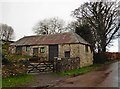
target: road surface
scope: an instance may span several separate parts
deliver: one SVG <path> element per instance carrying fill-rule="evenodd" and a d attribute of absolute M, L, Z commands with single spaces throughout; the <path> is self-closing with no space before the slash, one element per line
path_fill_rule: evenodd
<path fill-rule="evenodd" d="M 120 83 L 120 82 L 119 78 L 120 76 L 118 76 L 119 74 L 118 73 L 120 73 L 120 66 L 119 67 L 120 63 L 120 62 L 116 62 L 116 63 L 111 64 L 107 71 L 105 72 L 111 71 L 111 72 L 102 83 L 97 86 L 102 87 L 118 87 L 118 83 Z M 119 80 L 119 81 L 118 82 L 118 80 Z M 118 71 L 119 71 L 119 72 L 118 72 Z"/>
<path fill-rule="evenodd" d="M 110 65 L 105 67 L 102 69 L 95 71 L 90 72 L 86 74 L 77 76 L 75 77 L 69 78 L 61 82 L 59 82 L 54 86 L 57 87 L 118 87 L 118 83 L 120 83 L 120 79 L 118 79 L 118 74 L 119 76 L 118 71 L 119 67 L 118 64 L 120 64 L 120 62 L 116 62 L 111 64 Z"/>

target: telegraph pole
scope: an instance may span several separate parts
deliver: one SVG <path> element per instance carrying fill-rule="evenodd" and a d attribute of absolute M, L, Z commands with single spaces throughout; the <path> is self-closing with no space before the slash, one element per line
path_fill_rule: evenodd
<path fill-rule="evenodd" d="M 118 34 L 118 52 L 120 52 L 120 29 L 119 27 Z M 120 0 L 118 3 L 118 23 L 120 23 Z"/>
<path fill-rule="evenodd" d="M 120 30 L 118 33 L 119 38 L 118 36 L 118 52 L 120 52 Z"/>

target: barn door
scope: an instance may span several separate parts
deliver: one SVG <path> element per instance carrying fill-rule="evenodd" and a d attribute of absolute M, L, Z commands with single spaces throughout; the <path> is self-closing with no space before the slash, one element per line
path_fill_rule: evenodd
<path fill-rule="evenodd" d="M 58 45 L 49 45 L 49 61 L 51 61 L 51 63 L 54 59 L 54 57 L 58 57 Z"/>
<path fill-rule="evenodd" d="M 33 48 L 33 56 L 38 56 L 38 48 Z"/>

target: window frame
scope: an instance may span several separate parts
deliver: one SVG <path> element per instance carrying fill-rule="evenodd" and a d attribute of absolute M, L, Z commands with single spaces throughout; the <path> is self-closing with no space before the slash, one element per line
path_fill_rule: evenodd
<path fill-rule="evenodd" d="M 40 53 L 45 53 L 45 47 L 40 47 Z"/>
<path fill-rule="evenodd" d="M 64 51 L 64 57 L 66 58 L 70 58 L 70 51 Z M 68 54 L 69 52 L 69 57 L 66 56 L 66 52 Z"/>
<path fill-rule="evenodd" d="M 26 52 L 29 52 L 30 50 L 30 46 L 26 46 Z M 29 47 L 29 51 L 28 49 Z"/>

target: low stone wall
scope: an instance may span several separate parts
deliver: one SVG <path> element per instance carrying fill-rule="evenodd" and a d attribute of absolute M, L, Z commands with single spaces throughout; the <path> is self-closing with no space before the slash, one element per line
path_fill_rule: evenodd
<path fill-rule="evenodd" d="M 76 69 L 80 68 L 80 58 L 78 57 L 76 58 L 56 58 L 55 61 L 54 69 L 55 67 L 55 72 L 59 72 L 69 70 Z"/>

